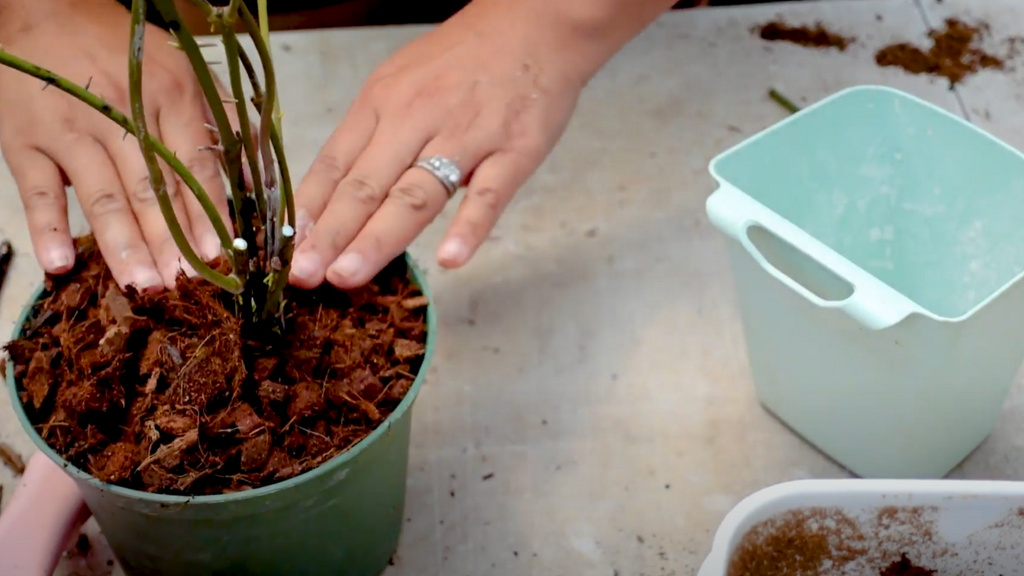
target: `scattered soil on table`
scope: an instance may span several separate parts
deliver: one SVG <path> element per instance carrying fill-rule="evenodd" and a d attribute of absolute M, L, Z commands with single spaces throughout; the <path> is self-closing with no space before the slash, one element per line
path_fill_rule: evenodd
<path fill-rule="evenodd" d="M 78 240 L 78 265 L 69 275 L 47 278 L 45 295 L 26 325 L 24 335 L 7 346 L 29 418 L 45 441 L 68 461 L 105 482 L 150 492 L 193 495 L 219 494 L 269 485 L 313 469 L 367 437 L 398 405 L 412 385 L 426 352 L 425 297 L 408 281 L 405 259 L 396 259 L 368 287 L 343 293 L 327 286 L 310 292 L 288 288 L 284 337 L 272 342 L 250 340 L 231 310 L 235 303 L 228 294 L 199 279 L 180 278 L 176 291 L 144 294 L 119 290 L 91 237 Z"/>
<path fill-rule="evenodd" d="M 0 442 L 0 462 L 10 470 L 14 475 L 22 475 L 25 470 L 25 464 L 21 456 L 12 448 L 8 444 Z"/>
<path fill-rule="evenodd" d="M 912 74 L 921 74 L 944 77 L 954 86 L 968 76 L 985 69 L 1004 70 L 1009 60 L 1016 56 L 1021 39 L 1015 37 L 1006 40 L 1007 50 L 1001 55 L 988 52 L 980 46 L 981 41 L 990 36 L 988 23 L 969 24 L 956 18 L 947 18 L 942 29 L 932 29 L 929 34 L 932 45 L 926 49 L 909 43 L 898 43 L 881 48 L 874 57 L 880 67 L 898 67 Z"/>
<path fill-rule="evenodd" d="M 850 44 L 856 41 L 855 37 L 845 36 L 827 29 L 822 22 L 817 22 L 810 26 L 793 26 L 779 20 L 775 20 L 756 27 L 752 30 L 764 40 L 776 42 L 787 42 L 806 47 L 823 49 L 834 48 L 844 52 Z"/>
<path fill-rule="evenodd" d="M 880 571 L 880 576 L 932 576 L 937 571 L 917 566 L 910 561 L 905 553 L 901 553 L 901 559 L 892 563 Z"/>

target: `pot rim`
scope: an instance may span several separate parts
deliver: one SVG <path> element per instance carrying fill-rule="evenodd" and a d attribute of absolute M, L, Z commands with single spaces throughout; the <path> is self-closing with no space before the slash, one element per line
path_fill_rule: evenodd
<path fill-rule="evenodd" d="M 404 252 L 405 260 L 410 278 L 428 299 L 426 314 L 427 338 L 423 361 L 411 387 L 396 409 L 368 435 L 346 451 L 332 458 L 318 467 L 283 481 L 254 489 L 224 494 L 189 496 L 158 494 L 123 487 L 103 482 L 67 461 L 48 446 L 30 422 L 19 395 L 13 369 L 7 370 L 6 379 L 12 405 L 22 429 L 26 431 L 37 448 L 78 481 L 86 482 L 95 488 L 124 497 L 165 505 L 195 505 L 242 501 L 256 499 L 287 490 L 323 475 L 335 473 L 336 469 L 352 461 L 364 450 L 380 438 L 390 432 L 390 428 L 411 408 L 425 379 L 430 366 L 436 345 L 437 318 L 434 298 L 426 280 L 426 275 L 409 253 Z M 29 303 L 23 307 L 12 334 L 12 340 L 20 337 L 22 329 L 44 289 L 41 284 Z"/>

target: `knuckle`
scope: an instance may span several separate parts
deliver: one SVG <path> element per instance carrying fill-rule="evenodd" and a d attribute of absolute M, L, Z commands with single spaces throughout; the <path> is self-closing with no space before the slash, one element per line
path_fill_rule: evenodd
<path fill-rule="evenodd" d="M 212 154 L 200 154 L 190 156 L 185 165 L 187 171 L 193 175 L 199 182 L 208 183 L 220 179 L 220 168 L 216 160 Z"/>
<path fill-rule="evenodd" d="M 43 186 L 32 186 L 25 189 L 21 193 L 24 205 L 29 209 L 36 207 L 49 207 L 63 204 L 64 200 L 63 195 L 56 190 Z"/>
<path fill-rule="evenodd" d="M 430 194 L 422 187 L 418 185 L 406 184 L 393 187 L 389 193 L 389 197 L 400 202 L 407 207 L 416 212 L 420 212 L 426 210 L 430 205 Z"/>
<path fill-rule="evenodd" d="M 117 190 L 113 188 L 100 188 L 89 194 L 85 203 L 86 210 L 93 216 L 102 216 L 127 210 L 126 200 L 122 194 Z"/>
<path fill-rule="evenodd" d="M 310 172 L 318 174 L 320 177 L 333 182 L 338 182 L 345 176 L 345 170 L 340 161 L 332 154 L 326 152 L 317 156 L 310 169 Z"/>
<path fill-rule="evenodd" d="M 165 185 L 168 198 L 174 203 L 181 199 L 183 185 L 179 185 L 176 179 L 167 179 Z"/>
<path fill-rule="evenodd" d="M 143 205 L 151 203 L 156 200 L 152 185 L 148 176 L 139 179 L 132 187 L 132 202 Z"/>
<path fill-rule="evenodd" d="M 489 213 L 494 214 L 502 211 L 504 203 L 504 196 L 498 188 L 487 186 L 476 188 L 471 188 L 466 192 L 479 206 Z"/>
<path fill-rule="evenodd" d="M 359 101 L 363 103 L 379 103 L 387 100 L 397 93 L 400 93 L 394 87 L 389 75 L 385 73 L 383 74 L 376 74 L 369 79 L 365 85 Z"/>
<path fill-rule="evenodd" d="M 180 97 L 185 96 L 191 100 L 195 95 L 191 80 L 193 76 L 190 69 L 185 74 L 178 71 L 167 71 L 160 75 L 160 85 L 164 94 Z"/>
<path fill-rule="evenodd" d="M 343 180 L 339 188 L 341 193 L 351 198 L 361 205 L 371 207 L 377 207 L 383 199 L 384 195 L 380 187 L 374 184 L 367 179 L 360 177 L 351 177 Z"/>

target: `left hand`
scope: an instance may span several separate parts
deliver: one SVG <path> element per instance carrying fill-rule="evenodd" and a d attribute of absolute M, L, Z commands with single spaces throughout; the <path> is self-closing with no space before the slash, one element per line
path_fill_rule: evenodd
<path fill-rule="evenodd" d="M 291 271 L 291 283 L 310 289 L 326 280 L 343 290 L 368 283 L 385 265 L 404 251 L 445 206 L 449 198 L 446 188 L 427 170 L 411 167 L 418 159 L 440 154 L 458 164 L 469 187 L 436 256 L 441 266 L 454 269 L 466 263 L 482 243 L 517 189 L 528 179 L 556 144 L 567 124 L 590 71 L 585 71 L 561 34 L 545 32 L 536 15 L 498 2 L 475 2 L 448 21 L 404 47 L 374 72 L 307 174 L 296 193 L 298 243 Z"/>

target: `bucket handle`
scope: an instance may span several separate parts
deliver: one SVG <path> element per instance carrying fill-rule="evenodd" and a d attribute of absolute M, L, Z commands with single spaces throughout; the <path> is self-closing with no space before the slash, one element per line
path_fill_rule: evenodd
<path fill-rule="evenodd" d="M 840 310 L 868 329 L 879 330 L 891 327 L 910 315 L 918 307 L 903 296 L 833 251 L 796 226 L 729 184 L 721 182 L 721 186 L 707 199 L 706 208 L 710 221 L 721 231 L 739 242 L 749 254 L 767 273 L 817 307 Z M 759 228 L 787 245 L 800 257 L 833 277 L 835 282 L 847 285 L 846 293 L 841 297 L 822 297 L 803 283 L 781 270 L 750 238 L 752 228 Z"/>

